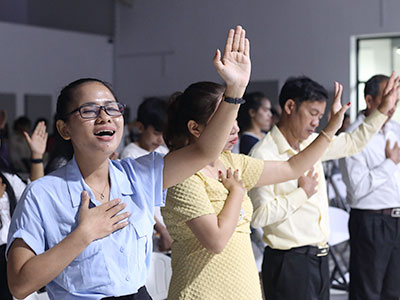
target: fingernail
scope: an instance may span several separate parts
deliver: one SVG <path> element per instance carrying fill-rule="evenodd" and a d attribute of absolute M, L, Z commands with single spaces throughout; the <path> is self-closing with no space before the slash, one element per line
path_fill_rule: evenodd
<path fill-rule="evenodd" d="M 347 104 L 349 107 L 351 104 L 350 100 Z"/>
<path fill-rule="evenodd" d="M 222 172 L 221 170 L 220 170 L 218 170 L 218 174 L 220 174 L 221 176 Z"/>

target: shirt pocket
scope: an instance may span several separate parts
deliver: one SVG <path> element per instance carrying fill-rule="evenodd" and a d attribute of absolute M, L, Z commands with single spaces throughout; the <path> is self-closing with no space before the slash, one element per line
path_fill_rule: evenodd
<path fill-rule="evenodd" d="M 89 291 L 98 292 L 105 292 L 111 283 L 110 275 L 106 264 L 104 254 L 102 248 L 102 240 L 100 239 L 92 242 L 86 249 L 71 262 L 63 272 L 64 274 L 64 281 L 66 284 L 69 292 Z"/>
<path fill-rule="evenodd" d="M 149 263 L 150 256 L 149 255 L 152 250 L 152 238 L 154 223 L 154 219 L 150 219 L 144 216 L 142 219 L 136 220 L 131 220 L 130 225 L 135 229 L 137 241 L 136 258 L 140 269 L 144 268 L 147 263 Z"/>

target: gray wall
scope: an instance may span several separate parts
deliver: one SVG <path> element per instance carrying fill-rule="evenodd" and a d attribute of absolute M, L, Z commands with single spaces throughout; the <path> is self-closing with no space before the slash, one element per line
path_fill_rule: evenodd
<path fill-rule="evenodd" d="M 222 48 L 227 30 L 236 24 L 241 24 L 246 28 L 250 39 L 253 68 L 251 80 L 259 81 L 277 79 L 281 85 L 288 76 L 305 74 L 319 81 L 331 91 L 334 79 L 344 83 L 344 101 L 349 100 L 350 36 L 358 34 L 393 32 L 400 31 L 400 19 L 398 15 L 400 8 L 400 0 L 340 0 L 332 1 L 322 0 L 241 1 L 237 0 L 221 1 L 145 0 L 147 1 L 134 1 L 132 8 L 118 2 L 116 9 L 116 33 L 115 84 L 121 100 L 127 102 L 135 109 L 137 105 L 145 96 L 156 95 L 166 95 L 176 90 L 183 90 L 189 83 L 200 80 L 219 80 L 211 61 L 217 47 Z"/>
<path fill-rule="evenodd" d="M 0 0 L 0 21 L 9 22 L 67 30 L 78 31 L 104 35 L 113 36 L 114 32 L 114 15 L 115 17 L 114 4 L 115 0 Z"/>

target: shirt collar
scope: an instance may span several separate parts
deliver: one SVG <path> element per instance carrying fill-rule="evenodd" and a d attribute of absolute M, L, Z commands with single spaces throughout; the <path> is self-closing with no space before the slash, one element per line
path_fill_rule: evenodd
<path fill-rule="evenodd" d="M 79 206 L 81 202 L 81 195 L 82 191 L 86 190 L 89 194 L 91 200 L 98 205 L 100 204 L 96 199 L 89 186 L 86 184 L 80 171 L 74 156 L 73 157 L 66 166 L 66 180 L 68 188 L 69 194 L 73 207 Z M 109 167 L 111 183 L 110 199 L 113 199 L 121 197 L 121 195 L 129 195 L 134 193 L 134 189 L 131 183 L 123 171 L 119 169 L 115 166 L 111 160 L 109 162 Z"/>
<path fill-rule="evenodd" d="M 276 125 L 274 125 L 274 126 L 271 130 L 271 135 L 276 144 L 278 148 L 279 153 L 282 154 L 287 152 L 293 155 L 297 153 L 289 144 L 286 139 L 282 133 Z"/>

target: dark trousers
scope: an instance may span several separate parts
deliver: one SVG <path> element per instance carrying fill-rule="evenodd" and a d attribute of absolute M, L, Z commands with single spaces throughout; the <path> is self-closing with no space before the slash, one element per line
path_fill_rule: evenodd
<path fill-rule="evenodd" d="M 389 215 L 379 214 L 359 210 L 351 209 L 349 224 L 351 253 L 350 256 L 350 300 L 391 300 L 389 299 L 398 300 L 400 296 L 400 218 L 394 218 Z"/>
<path fill-rule="evenodd" d="M 123 300 L 152 300 L 152 299 L 148 293 L 146 287 L 144 286 L 140 288 L 137 293 L 129 295 L 117 297 L 111 297 L 101 298 L 104 300 L 110 300 L 114 299 Z"/>
<path fill-rule="evenodd" d="M 7 276 L 7 272 L 5 254 L 6 245 L 5 244 L 0 246 L 0 299 L 5 300 L 11 300 L 13 299 L 8 287 Z"/>
<path fill-rule="evenodd" d="M 262 275 L 265 298 L 268 300 L 329 300 L 329 286 L 330 288 L 329 275 L 328 256 L 319 257 L 314 255 L 296 253 L 290 250 L 276 250 L 266 246 L 262 267 Z"/>

